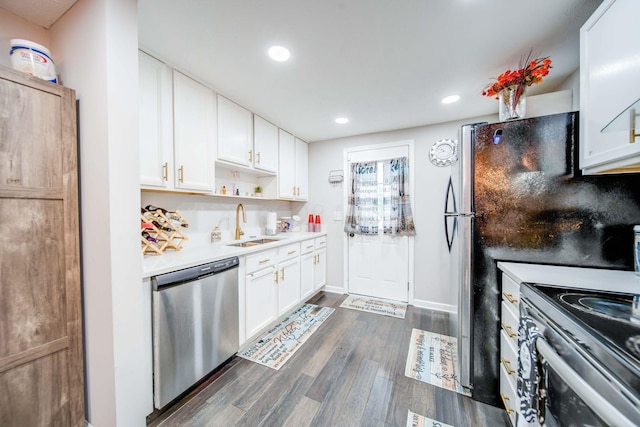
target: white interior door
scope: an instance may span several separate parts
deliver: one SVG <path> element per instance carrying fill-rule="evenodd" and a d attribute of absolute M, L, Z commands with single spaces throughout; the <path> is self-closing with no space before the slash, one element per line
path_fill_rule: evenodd
<path fill-rule="evenodd" d="M 410 271 L 412 267 L 412 247 L 408 236 L 395 237 L 383 235 L 382 218 L 382 203 L 379 203 L 379 235 L 346 235 L 348 251 L 348 293 L 357 294 L 406 302 L 409 302 L 409 290 L 411 282 Z M 407 157 L 412 165 L 410 156 L 413 141 L 406 141 L 388 146 L 355 148 L 347 150 L 345 170 L 349 176 L 351 170 L 350 164 L 354 162 L 379 161 L 400 157 Z M 347 176 L 345 191 L 350 191 L 351 177 Z M 379 167 L 379 188 L 382 189 L 382 167 Z M 414 182 L 410 176 L 410 185 Z"/>

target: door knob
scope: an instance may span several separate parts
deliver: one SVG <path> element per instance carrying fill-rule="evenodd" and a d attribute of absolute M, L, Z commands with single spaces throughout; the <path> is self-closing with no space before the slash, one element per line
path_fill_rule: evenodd
<path fill-rule="evenodd" d="M 349 233 L 349 237 L 354 237 L 354 233 Z"/>

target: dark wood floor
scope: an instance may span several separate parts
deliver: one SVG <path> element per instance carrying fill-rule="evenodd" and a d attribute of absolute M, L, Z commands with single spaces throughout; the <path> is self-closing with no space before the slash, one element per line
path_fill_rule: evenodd
<path fill-rule="evenodd" d="M 236 357 L 212 380 L 149 425 L 162 427 L 179 426 L 289 426 L 293 427 L 316 426 L 345 426 L 390 427 L 405 426 L 408 410 L 456 427 L 475 426 L 509 426 L 504 410 L 480 403 L 460 394 L 406 377 L 404 371 L 412 327 L 450 335 L 448 314 L 409 306 L 404 320 L 338 307 L 346 296 L 322 292 L 310 302 L 323 306 L 335 307 L 335 311 L 279 371 Z"/>

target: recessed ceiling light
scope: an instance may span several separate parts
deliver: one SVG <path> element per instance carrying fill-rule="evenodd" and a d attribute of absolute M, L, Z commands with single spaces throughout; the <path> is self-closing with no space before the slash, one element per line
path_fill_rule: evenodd
<path fill-rule="evenodd" d="M 460 96 L 456 95 L 451 95 L 453 96 L 448 96 L 444 98 L 443 98 L 441 102 L 444 104 L 448 104 L 456 102 L 460 99 Z"/>
<path fill-rule="evenodd" d="M 290 57 L 290 53 L 288 49 L 282 46 L 273 46 L 268 50 L 268 54 L 274 61 L 281 62 L 287 61 Z"/>
<path fill-rule="evenodd" d="M 344 117 L 340 117 L 335 119 L 335 122 L 339 124 L 345 124 L 349 122 L 349 119 Z"/>

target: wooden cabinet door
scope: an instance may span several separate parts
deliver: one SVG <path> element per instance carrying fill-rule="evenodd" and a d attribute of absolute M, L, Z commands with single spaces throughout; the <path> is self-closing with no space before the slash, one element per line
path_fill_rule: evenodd
<path fill-rule="evenodd" d="M 275 125 L 254 114 L 254 148 L 253 165 L 255 169 L 276 173 L 278 169 L 278 129 Z"/>
<path fill-rule="evenodd" d="M 282 199 L 295 199 L 295 141 L 294 136 L 281 129 L 279 131 L 279 153 L 278 176 L 278 197 Z"/>
<path fill-rule="evenodd" d="M 75 92 L 71 90 L 0 66 L 0 330 L 0 426 L 84 426 L 84 398 L 81 291 L 80 286 L 78 192 Z"/>
<path fill-rule="evenodd" d="M 217 156 L 218 160 L 228 161 L 239 165 L 248 166 L 252 165 L 254 156 L 253 147 L 253 120 L 252 113 L 248 110 L 218 94 L 218 145 Z"/>
<path fill-rule="evenodd" d="M 175 187 L 180 189 L 210 192 L 213 188 L 214 165 L 213 150 L 215 146 L 216 136 L 215 128 L 216 106 L 215 95 L 213 91 L 197 82 L 179 73 L 174 70 L 174 145 L 175 167 Z"/>
<path fill-rule="evenodd" d="M 139 131 L 140 153 L 140 183 L 144 186 L 171 188 L 173 179 L 173 127 L 172 104 L 172 83 L 171 70 L 165 64 L 139 50 Z"/>

